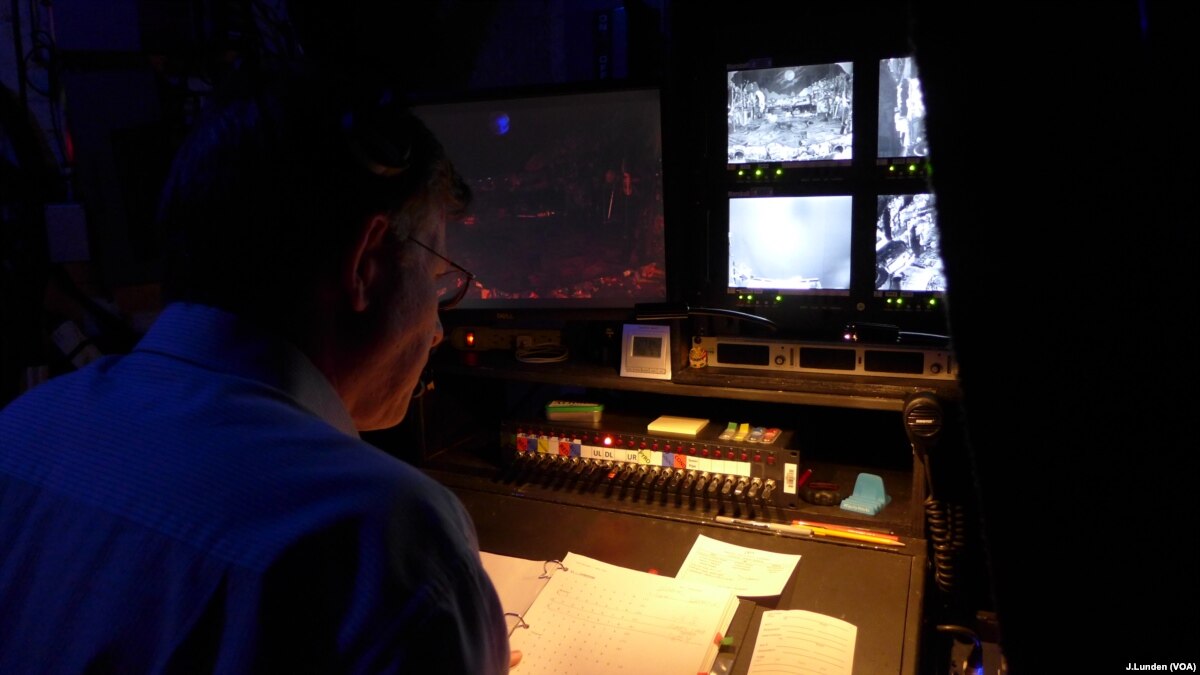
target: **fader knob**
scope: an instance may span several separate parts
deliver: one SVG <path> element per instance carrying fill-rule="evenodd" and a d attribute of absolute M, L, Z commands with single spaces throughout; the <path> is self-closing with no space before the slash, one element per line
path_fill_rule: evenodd
<path fill-rule="evenodd" d="M 762 495 L 762 499 L 765 501 L 770 499 L 776 486 L 775 480 L 771 479 L 767 479 L 764 484 Z"/>
<path fill-rule="evenodd" d="M 721 487 L 721 495 L 728 496 L 731 492 L 734 486 L 734 480 L 732 476 L 727 477 Z"/>

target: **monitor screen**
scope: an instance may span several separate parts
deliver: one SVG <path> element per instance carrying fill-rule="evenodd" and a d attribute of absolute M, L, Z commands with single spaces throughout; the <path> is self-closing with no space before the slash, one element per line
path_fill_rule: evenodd
<path fill-rule="evenodd" d="M 749 197 L 731 196 L 729 200 L 729 219 L 728 292 L 735 293 L 750 291 L 773 291 L 783 294 L 820 294 L 847 295 L 851 287 L 852 231 L 852 197 L 847 195 L 832 196 L 763 196 Z"/>
<path fill-rule="evenodd" d="M 728 164 L 805 162 L 822 160 L 849 161 L 852 155 L 853 97 L 853 64 L 848 61 L 828 64 L 748 69 L 729 69 L 727 73 L 728 95 L 727 111 Z"/>
<path fill-rule="evenodd" d="M 928 193 L 878 195 L 877 200 L 876 237 L 876 291 L 926 291 L 945 292 L 946 285 L 941 256 L 934 196 Z"/>
<path fill-rule="evenodd" d="M 917 71 L 915 59 L 911 57 L 881 59 L 879 69 L 878 158 L 925 157 L 928 153 L 928 144 L 926 136 L 925 109 L 920 81 Z"/>
<path fill-rule="evenodd" d="M 556 94 L 417 105 L 412 110 L 436 133 L 474 193 L 470 211 L 462 221 L 447 225 L 447 255 L 477 275 L 476 281 L 459 307 L 479 309 L 551 308 L 619 308 L 666 300 L 660 93 L 654 89 Z"/>

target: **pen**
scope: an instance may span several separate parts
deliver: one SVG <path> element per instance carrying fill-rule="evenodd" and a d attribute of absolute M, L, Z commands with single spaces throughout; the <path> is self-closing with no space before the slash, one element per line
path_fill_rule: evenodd
<path fill-rule="evenodd" d="M 794 534 L 804 536 L 810 536 L 815 532 L 810 528 L 805 526 L 768 522 L 763 522 L 724 516 L 716 516 L 715 520 L 722 523 L 743 525 L 763 529 L 784 533 Z"/>
<path fill-rule="evenodd" d="M 832 524 L 828 523 L 793 519 L 790 524 L 816 528 L 848 532 L 889 539 L 893 541 L 898 541 L 900 537 L 890 532 L 884 532 L 863 528 Z"/>
<path fill-rule="evenodd" d="M 803 471 L 797 480 L 796 487 L 798 488 L 803 487 L 814 471 L 810 468 Z"/>
<path fill-rule="evenodd" d="M 810 527 L 813 534 L 817 536 L 841 538 L 893 546 L 904 546 L 904 543 L 886 536 L 861 533 L 845 530 L 829 529 L 817 527 Z"/>
<path fill-rule="evenodd" d="M 802 536 L 816 536 L 840 538 L 892 546 L 904 546 L 905 544 L 897 539 L 889 538 L 889 535 L 880 535 L 799 525 L 768 522 L 762 522 L 724 516 L 716 516 L 715 520 L 722 523 L 735 524 Z"/>

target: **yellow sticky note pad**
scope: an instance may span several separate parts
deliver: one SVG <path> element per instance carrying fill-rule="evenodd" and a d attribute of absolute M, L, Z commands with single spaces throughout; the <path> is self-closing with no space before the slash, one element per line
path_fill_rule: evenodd
<path fill-rule="evenodd" d="M 647 431 L 655 433 L 667 433 L 694 437 L 709 423 L 708 419 L 668 416 L 661 416 L 648 424 Z"/>

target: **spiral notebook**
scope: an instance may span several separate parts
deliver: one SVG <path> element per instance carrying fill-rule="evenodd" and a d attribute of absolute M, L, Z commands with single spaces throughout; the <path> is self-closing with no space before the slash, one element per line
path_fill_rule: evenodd
<path fill-rule="evenodd" d="M 709 672 L 718 652 L 720 642 L 737 609 L 739 600 L 734 592 L 716 586 L 632 570 L 569 552 L 564 559 L 540 562 L 485 555 L 485 567 L 493 578 L 510 623 L 510 647 L 523 653 L 522 661 L 510 671 L 515 675 L 598 675 L 616 672 L 690 675 Z"/>

